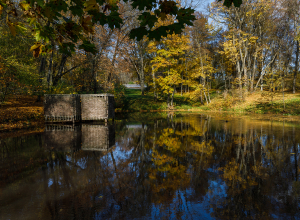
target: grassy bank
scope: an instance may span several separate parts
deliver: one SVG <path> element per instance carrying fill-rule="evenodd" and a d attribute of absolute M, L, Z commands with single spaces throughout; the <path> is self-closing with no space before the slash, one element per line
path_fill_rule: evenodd
<path fill-rule="evenodd" d="M 230 96 L 225 99 L 220 95 L 214 98 L 210 104 L 206 106 L 200 108 L 204 110 L 219 111 L 224 111 L 245 113 L 268 114 L 294 115 L 300 115 L 300 93 L 293 94 L 290 92 L 285 92 L 284 99 L 284 104 L 283 101 L 283 96 L 280 92 L 274 94 L 273 99 L 265 92 L 259 92 L 261 91 L 251 94 L 244 98 L 244 101 L 240 101 L 238 98 Z"/>
<path fill-rule="evenodd" d="M 285 109 L 283 103 L 283 96 L 281 92 L 275 93 L 272 100 L 269 93 L 260 91 L 247 95 L 242 102 L 236 94 L 224 96 L 224 94 L 217 94 L 214 90 L 211 94 L 211 103 L 202 105 L 201 104 L 190 99 L 188 94 L 181 95 L 177 93 L 174 97 L 174 110 L 203 111 L 217 111 L 234 112 L 245 113 L 268 114 L 298 115 L 300 115 L 300 93 L 293 94 L 290 92 L 285 92 L 284 98 L 285 100 Z M 140 90 L 127 89 L 125 97 L 125 106 L 116 110 L 123 111 L 143 111 L 164 110 L 168 110 L 166 101 L 162 99 L 154 100 L 152 93 L 148 93 L 142 96 Z"/>
<path fill-rule="evenodd" d="M 168 110 L 167 104 L 165 100 L 166 99 L 159 98 L 155 101 L 154 98 L 153 93 L 148 92 L 143 96 L 141 95 L 141 91 L 136 89 L 126 89 L 125 98 L 125 103 L 123 107 L 122 108 L 118 108 L 117 111 L 124 111 L 128 110 L 129 111 L 158 110 Z M 174 95 L 174 110 L 186 110 L 199 107 L 199 103 L 194 102 L 189 99 L 188 95 L 184 95 L 182 96 L 178 93 Z"/>
<path fill-rule="evenodd" d="M 214 90 L 211 95 L 211 103 L 203 105 L 190 99 L 188 94 L 181 95 L 177 93 L 174 98 L 174 108 L 171 110 L 181 111 L 200 112 L 215 112 L 244 113 L 269 114 L 268 117 L 273 117 L 272 114 L 276 114 L 275 117 L 282 116 L 300 116 L 300 93 L 293 94 L 289 92 L 285 92 L 285 110 L 282 99 L 282 93 L 276 93 L 273 98 L 273 100 L 264 93 L 258 92 L 248 95 L 242 102 L 235 96 L 228 95 L 225 99 L 223 94 L 217 94 Z M 19 96 L 17 97 L 11 97 L 4 103 L 0 104 L 0 131 L 2 132 L 14 129 L 33 128 L 44 128 L 44 118 L 43 101 L 36 102 L 37 98 L 36 96 Z M 142 97 L 140 90 L 126 89 L 124 104 L 121 108 L 117 108 L 116 111 L 125 112 L 133 112 L 140 111 L 144 112 L 159 111 L 168 111 L 166 101 L 162 99 L 154 100 L 153 94 L 148 92 Z"/>

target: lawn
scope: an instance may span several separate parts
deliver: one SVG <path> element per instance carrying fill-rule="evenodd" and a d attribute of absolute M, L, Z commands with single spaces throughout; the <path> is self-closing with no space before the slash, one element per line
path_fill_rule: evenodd
<path fill-rule="evenodd" d="M 131 110 L 135 111 L 146 110 L 168 110 L 166 100 L 159 98 L 156 101 L 154 98 L 153 93 L 149 92 L 145 93 L 144 97 L 141 95 L 141 91 L 137 89 L 126 89 L 125 94 L 125 104 L 123 108 L 120 110 Z M 177 109 L 185 109 L 185 110 L 193 108 L 195 104 L 185 95 L 182 96 L 178 93 L 174 95 L 174 108 Z"/>

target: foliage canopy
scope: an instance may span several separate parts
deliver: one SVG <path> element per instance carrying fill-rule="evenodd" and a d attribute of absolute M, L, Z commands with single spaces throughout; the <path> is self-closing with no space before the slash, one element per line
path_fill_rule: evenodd
<path fill-rule="evenodd" d="M 7 16 L 6 21 L 13 36 L 27 28 L 33 26 L 32 30 L 38 43 L 31 47 L 34 57 L 38 57 L 41 52 L 47 52 L 51 51 L 53 42 L 57 42 L 61 53 L 71 55 L 75 50 L 75 45 L 79 44 L 78 48 L 89 52 L 96 53 L 96 48 L 89 38 L 89 34 L 94 32 L 94 24 L 107 25 L 112 29 L 121 27 L 125 18 L 121 18 L 119 11 L 121 1 L 117 0 L 50 0 L 46 1 L 42 0 L 24 0 L 18 4 L 12 0 L 0 0 L 0 16 L 4 11 Z M 186 25 L 191 25 L 195 18 L 193 9 L 189 7 L 183 8 L 173 0 L 135 0 L 131 1 L 127 0 L 122 0 L 126 3 L 129 2 L 133 9 L 138 9 L 141 13 L 138 18 L 139 22 L 139 26 L 131 30 L 129 34 L 130 38 L 140 40 L 146 35 L 150 40 L 154 39 L 158 41 L 169 34 L 180 34 Z M 154 28 L 159 18 L 165 19 L 166 15 L 173 15 L 177 21 L 171 24 Z M 228 7 L 233 4 L 239 7 L 243 0 L 225 0 L 223 4 Z M 25 18 L 26 23 L 20 22 L 20 18 Z"/>

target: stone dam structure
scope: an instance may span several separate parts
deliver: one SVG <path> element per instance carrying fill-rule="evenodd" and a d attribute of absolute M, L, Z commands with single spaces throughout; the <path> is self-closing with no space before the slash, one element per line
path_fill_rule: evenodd
<path fill-rule="evenodd" d="M 73 94 L 69 95 L 65 94 L 53 95 L 55 94 L 50 94 L 44 96 L 44 113 L 46 122 L 70 122 L 89 121 L 102 120 L 115 119 L 115 105 L 114 96 L 111 94 Z"/>

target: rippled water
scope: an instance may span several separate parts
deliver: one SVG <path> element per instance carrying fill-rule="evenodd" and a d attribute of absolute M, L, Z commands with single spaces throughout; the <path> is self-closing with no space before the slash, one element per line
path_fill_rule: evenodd
<path fill-rule="evenodd" d="M 86 124 L 74 126 L 47 125 L 44 133 L 28 136 L 22 136 L 0 140 L 0 219 L 211 219 L 300 219 L 300 194 L 299 171 L 300 123 L 266 121 L 240 117 L 197 114 L 173 115 L 164 114 L 157 115 L 145 113 L 139 115 L 133 114 L 125 117 L 108 126 L 96 124 Z"/>

